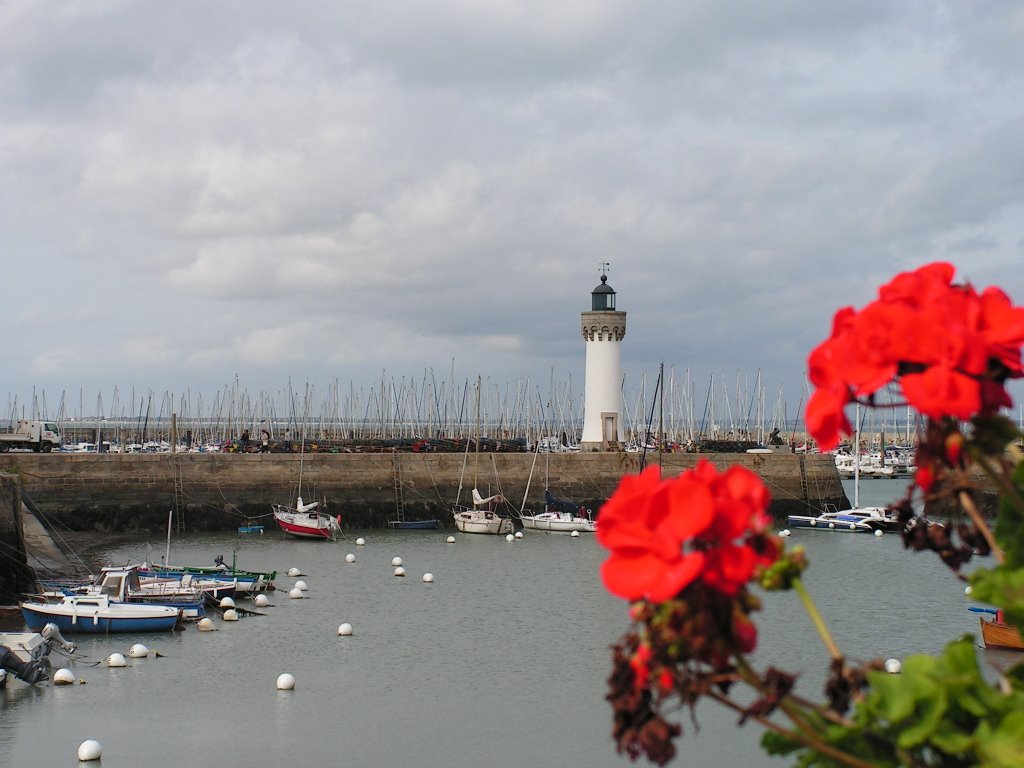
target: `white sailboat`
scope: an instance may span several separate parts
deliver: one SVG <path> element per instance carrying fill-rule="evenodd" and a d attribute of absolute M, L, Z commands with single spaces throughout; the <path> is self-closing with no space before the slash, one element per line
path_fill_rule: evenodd
<path fill-rule="evenodd" d="M 476 447 L 474 465 L 474 478 L 471 507 L 460 506 L 458 496 L 452 512 L 456 527 L 460 532 L 481 534 L 504 535 L 512 533 L 515 528 L 512 519 L 499 513 L 499 507 L 506 501 L 500 492 L 484 498 L 479 492 L 477 485 L 477 468 L 479 457 L 480 380 L 478 376 L 477 389 L 477 424 Z M 469 445 L 468 440 L 463 465 L 463 475 L 468 458 Z M 460 476 L 459 492 L 461 495 L 462 479 Z"/>

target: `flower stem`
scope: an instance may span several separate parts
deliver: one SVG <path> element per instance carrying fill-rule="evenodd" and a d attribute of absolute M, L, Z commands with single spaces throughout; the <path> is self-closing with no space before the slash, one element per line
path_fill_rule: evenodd
<path fill-rule="evenodd" d="M 840 763 L 856 768 L 874 768 L 874 764 L 865 762 L 821 740 L 811 733 L 803 729 L 795 731 L 781 726 L 767 718 L 757 715 L 747 716 L 764 727 L 831 758 Z M 707 695 L 725 706 L 738 712 L 746 714 L 744 709 L 727 697 L 716 691 L 710 690 Z M 791 718 L 794 716 L 788 711 Z"/>
<path fill-rule="evenodd" d="M 965 491 L 961 490 L 958 494 L 959 502 L 973 522 L 978 530 L 981 532 L 989 546 L 998 564 L 1002 565 L 1004 561 L 1004 554 L 995 539 L 990 528 L 984 520 L 969 494 Z"/>
<path fill-rule="evenodd" d="M 837 660 L 843 659 L 843 655 L 834 640 L 824 620 L 802 582 L 801 578 L 795 578 L 791 584 L 799 597 L 810 619 L 832 659 Z"/>

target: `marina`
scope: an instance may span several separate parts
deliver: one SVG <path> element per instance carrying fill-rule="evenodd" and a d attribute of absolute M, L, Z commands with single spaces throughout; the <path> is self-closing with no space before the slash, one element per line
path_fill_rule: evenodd
<path fill-rule="evenodd" d="M 452 545 L 443 531 L 348 530 L 338 542 L 309 543 L 272 532 L 256 537 L 222 533 L 190 533 L 174 538 L 175 557 L 190 563 L 211 563 L 219 553 L 234 553 L 241 567 L 278 572 L 270 606 L 233 623 L 214 617 L 218 631 L 75 636 L 85 660 L 70 667 L 88 685 L 31 687 L 13 681 L 1 695 L 0 751 L 15 765 L 75 765 L 75 749 L 87 738 L 102 743 L 104 768 L 137 765 L 140 754 L 152 768 L 196 766 L 300 764 L 415 765 L 427 768 L 474 765 L 514 768 L 542 765 L 624 767 L 632 764 L 613 750 L 610 709 L 605 697 L 611 646 L 627 625 L 627 604 L 606 593 L 597 572 L 607 553 L 592 538 L 527 530 L 523 539 L 456 534 Z M 789 542 L 806 545 L 811 563 L 807 584 L 844 652 L 855 658 L 902 658 L 914 652 L 937 652 L 943 639 L 978 630 L 977 615 L 967 612 L 962 586 L 932 554 L 905 552 L 897 536 L 830 536 L 795 530 Z M 755 616 L 762 637 L 754 663 L 769 662 L 800 674 L 799 689 L 818 696 L 828 660 L 796 597 L 790 593 L 767 593 L 763 612 Z M 709 706 L 698 711 L 699 733 L 679 714 L 686 733 L 679 744 L 685 765 L 753 768 L 786 762 L 768 760 L 757 745 L 761 733 L 755 725 L 736 730 L 734 714 Z M 142 538 L 99 546 L 92 554 L 103 561 L 122 562 L 158 558 L 161 543 Z M 160 652 L 118 669 L 92 664 L 139 641 Z M 861 493 L 866 503 L 883 504 L 903 488 L 898 481 L 866 481 Z M 294 579 L 279 575 L 299 567 L 309 588 L 301 600 L 287 597 Z M 275 680 L 284 672 L 296 677 L 294 691 L 276 691 Z M 401 556 L 408 576 L 395 578 L 392 558 Z M 341 622 L 353 625 L 351 637 L 337 636 Z M 144 727 L 124 727 L 128 710 Z M 328 726 L 311 730 L 307 724 L 314 715 Z M 1007 652 L 978 650 L 988 659 Z M 147 727 L 173 721 L 174 728 Z"/>

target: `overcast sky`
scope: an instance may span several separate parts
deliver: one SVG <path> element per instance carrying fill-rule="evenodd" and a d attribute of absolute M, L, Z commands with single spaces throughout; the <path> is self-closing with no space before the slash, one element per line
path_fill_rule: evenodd
<path fill-rule="evenodd" d="M 547 392 L 552 377 L 582 390 L 585 346 L 578 327 L 604 263 L 629 327 L 621 350 L 628 388 L 651 385 L 661 362 L 681 382 L 688 373 L 702 405 L 712 376 L 734 391 L 761 373 L 770 405 L 783 390 L 791 418 L 802 397 L 807 352 L 829 333 L 831 316 L 841 305 L 863 306 L 892 274 L 947 259 L 979 287 L 997 283 L 1024 304 L 1024 5 L 1011 2 L 624 0 L 465 0 L 281 3 L 0 0 L 0 242 L 4 340 L 0 396 L 24 406 L 44 394 L 51 418 L 63 395 L 72 414 L 118 394 L 129 414 L 131 393 L 213 395 L 235 384 L 253 393 L 340 382 L 341 389 L 370 389 L 383 379 L 524 381 Z"/>

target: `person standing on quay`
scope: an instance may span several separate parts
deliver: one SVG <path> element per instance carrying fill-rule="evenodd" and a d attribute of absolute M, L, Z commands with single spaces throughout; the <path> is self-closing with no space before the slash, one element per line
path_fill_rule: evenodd
<path fill-rule="evenodd" d="M 250 434 L 248 429 L 246 429 L 241 433 L 240 440 L 240 450 L 243 452 L 247 452 L 248 450 L 250 439 Z"/>
<path fill-rule="evenodd" d="M 270 434 L 265 428 L 261 432 L 261 442 L 260 453 L 268 453 L 270 450 Z"/>

